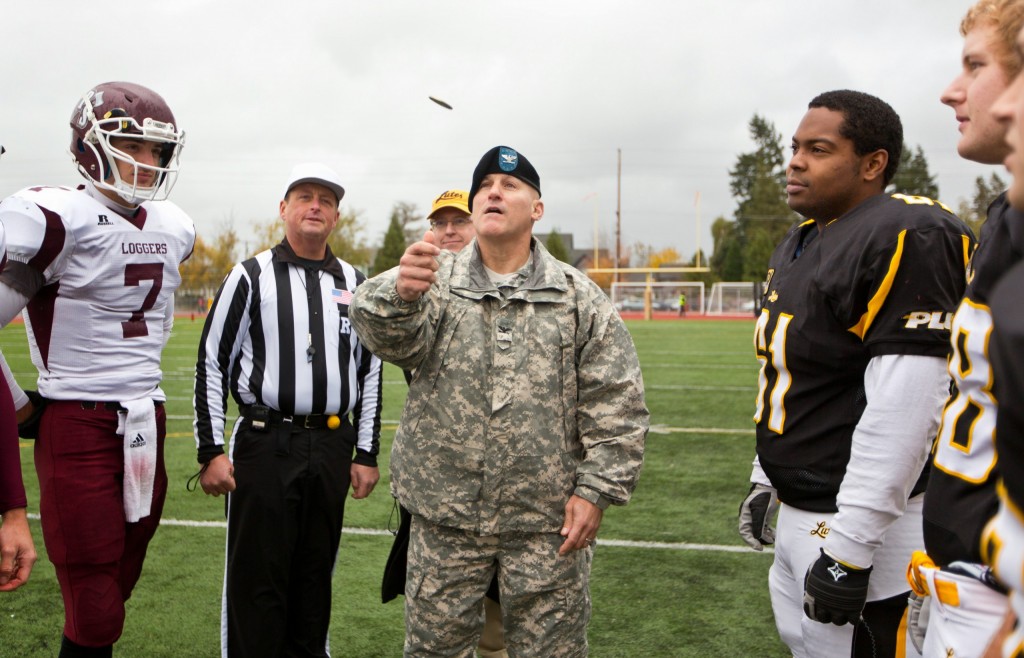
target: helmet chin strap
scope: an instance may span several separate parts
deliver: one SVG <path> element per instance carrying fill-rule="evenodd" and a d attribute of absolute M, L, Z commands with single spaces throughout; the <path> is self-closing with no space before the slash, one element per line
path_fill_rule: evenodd
<path fill-rule="evenodd" d="M 97 162 L 103 163 L 107 175 L 101 180 L 97 180 L 80 164 L 78 168 L 81 174 L 98 189 L 112 192 L 132 206 L 137 206 L 146 201 L 166 199 L 177 177 L 177 171 L 158 167 L 142 165 L 126 154 L 110 154 L 103 148 L 91 143 L 86 143 L 86 147 L 93 150 Z M 157 182 L 154 186 L 142 186 L 137 183 L 140 169 L 152 171 Z M 118 161 L 131 165 L 133 174 L 130 180 L 123 179 L 117 166 Z"/>
<path fill-rule="evenodd" d="M 160 184 L 149 187 L 143 187 L 138 184 L 138 177 L 139 169 L 145 167 L 131 160 L 134 175 L 131 183 L 121 178 L 118 174 L 114 176 L 116 182 L 112 185 L 113 189 L 121 198 L 135 206 L 139 205 L 145 201 L 154 200 L 159 192 Z M 156 176 L 158 180 L 162 177 L 157 171 Z"/>
<path fill-rule="evenodd" d="M 100 185 L 91 178 L 87 178 L 87 183 L 90 194 L 115 211 L 119 208 L 133 212 L 139 207 L 144 200 L 132 201 L 126 198 L 120 193 L 113 191 L 108 184 Z"/>

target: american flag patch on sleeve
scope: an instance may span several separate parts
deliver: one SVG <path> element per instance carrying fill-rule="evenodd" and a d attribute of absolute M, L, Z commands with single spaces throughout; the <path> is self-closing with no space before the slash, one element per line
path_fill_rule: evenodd
<path fill-rule="evenodd" d="M 353 293 L 348 290 L 333 288 L 331 292 L 331 300 L 336 303 L 341 304 L 349 305 L 353 298 Z"/>

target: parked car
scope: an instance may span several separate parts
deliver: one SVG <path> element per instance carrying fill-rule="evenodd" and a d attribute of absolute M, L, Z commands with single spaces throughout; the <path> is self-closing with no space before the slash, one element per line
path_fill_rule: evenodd
<path fill-rule="evenodd" d="M 620 311 L 643 311 L 645 307 L 643 299 L 627 298 L 616 302 L 615 308 Z"/>

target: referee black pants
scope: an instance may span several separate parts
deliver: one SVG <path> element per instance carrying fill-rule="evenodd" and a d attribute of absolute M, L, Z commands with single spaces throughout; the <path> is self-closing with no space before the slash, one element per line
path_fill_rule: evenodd
<path fill-rule="evenodd" d="M 331 607 L 331 579 L 341 535 L 345 500 L 350 484 L 350 466 L 356 433 L 347 421 L 337 430 L 290 428 L 290 424 L 272 425 L 265 431 L 255 431 L 245 419 L 233 439 L 232 452 L 236 489 L 228 498 L 227 557 L 222 627 L 222 640 L 230 657 L 327 656 L 327 638 Z"/>

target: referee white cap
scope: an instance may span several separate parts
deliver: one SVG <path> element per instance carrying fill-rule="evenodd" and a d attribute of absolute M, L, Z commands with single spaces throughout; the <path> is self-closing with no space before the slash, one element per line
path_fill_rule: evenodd
<path fill-rule="evenodd" d="M 306 183 L 312 183 L 324 186 L 334 192 L 339 203 L 344 196 L 345 191 L 336 172 L 325 164 L 319 163 L 302 163 L 295 166 L 292 170 L 283 198 L 287 197 L 292 188 L 299 184 Z"/>

